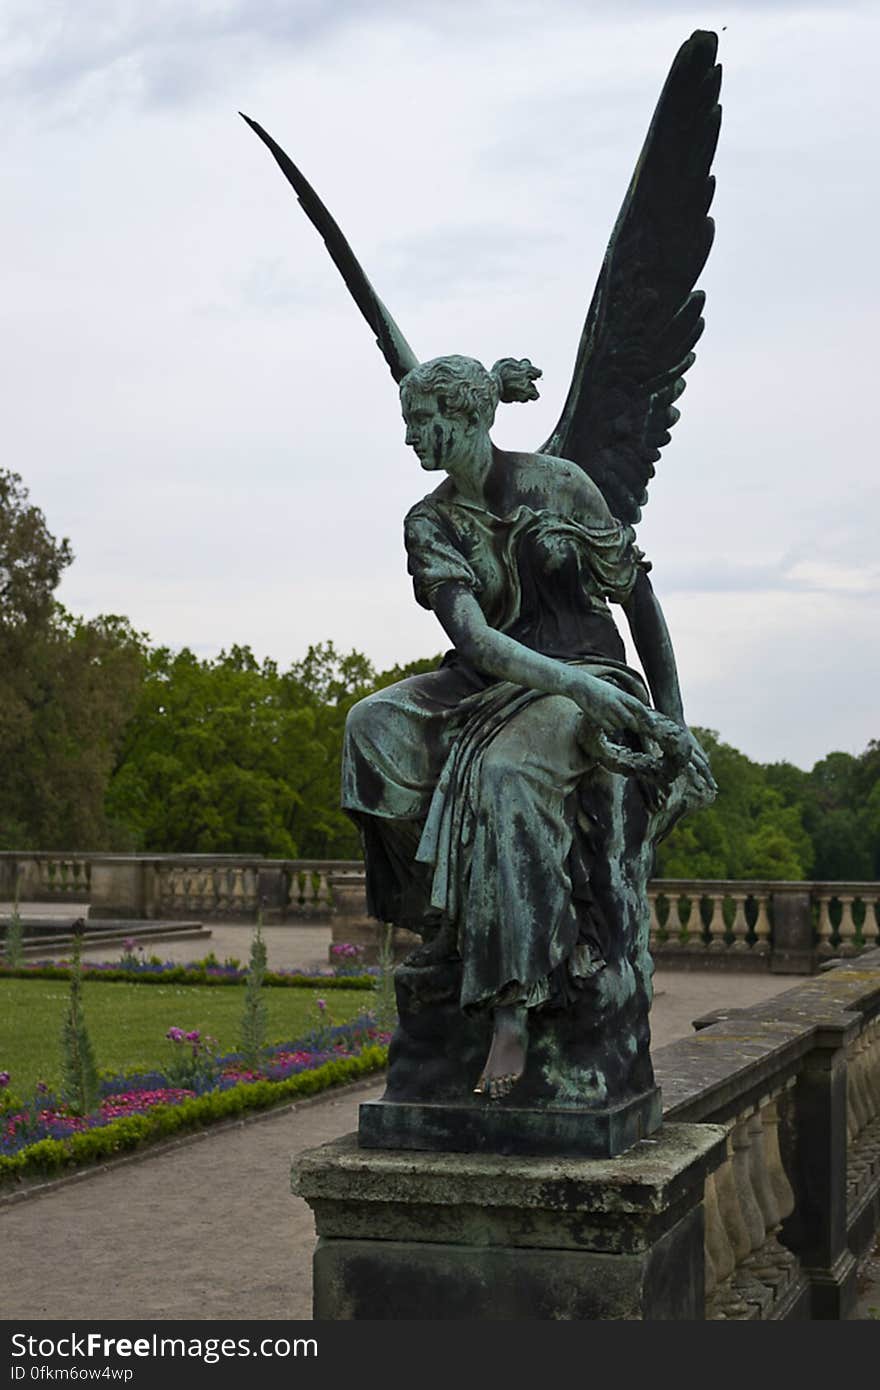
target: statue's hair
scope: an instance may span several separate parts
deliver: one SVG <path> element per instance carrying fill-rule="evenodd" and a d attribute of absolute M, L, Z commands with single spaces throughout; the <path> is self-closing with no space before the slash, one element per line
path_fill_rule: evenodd
<path fill-rule="evenodd" d="M 401 401 L 405 408 L 412 391 L 435 396 L 444 415 L 460 415 L 481 420 L 487 428 L 491 426 L 499 402 L 525 401 L 539 398 L 534 382 L 542 373 L 527 359 L 502 358 L 488 371 L 478 360 L 458 355 L 449 355 L 421 363 L 403 378 L 400 388 Z"/>

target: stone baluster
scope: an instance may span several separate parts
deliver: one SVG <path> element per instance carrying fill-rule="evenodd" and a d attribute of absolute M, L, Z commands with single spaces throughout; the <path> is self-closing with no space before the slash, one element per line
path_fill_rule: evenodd
<path fill-rule="evenodd" d="M 850 1044 L 846 1051 L 846 1086 L 845 1084 L 847 1148 L 851 1147 L 858 1135 L 860 1128 L 852 1076 L 852 1063 L 854 1052 L 854 1044 Z"/>
<path fill-rule="evenodd" d="M 231 870 L 227 867 L 215 870 L 215 908 L 218 915 L 225 917 L 229 915 L 231 906 Z"/>
<path fill-rule="evenodd" d="M 329 907 L 330 903 L 330 897 L 328 873 L 325 869 L 320 872 L 320 881 L 318 893 L 319 904 L 322 911 L 326 911 Z"/>
<path fill-rule="evenodd" d="M 258 906 L 258 877 L 257 872 L 253 867 L 249 866 L 244 869 L 243 877 L 244 895 L 244 910 L 249 915 L 255 912 Z"/>
<path fill-rule="evenodd" d="M 765 1222 L 766 1237 L 762 1248 L 748 1260 L 748 1264 L 760 1281 L 772 1289 L 774 1298 L 778 1298 L 783 1287 L 790 1281 L 797 1262 L 795 1257 L 779 1240 L 782 1222 L 794 1210 L 794 1194 L 782 1164 L 778 1140 L 778 1112 L 775 1096 L 761 1101 L 749 1121 L 749 1130 L 751 1138 L 752 1182 Z"/>
<path fill-rule="evenodd" d="M 203 904 L 202 886 L 204 877 L 203 871 L 197 867 L 191 869 L 188 874 L 184 906 L 184 910 L 187 915 L 194 912 L 200 912 Z"/>
<path fill-rule="evenodd" d="M 705 1240 L 707 1279 L 706 1292 L 708 1297 L 733 1274 L 736 1264 L 736 1258 L 728 1236 L 719 1204 L 715 1174 L 709 1174 L 706 1179 L 704 1196 L 705 1214 Z M 709 1273 L 711 1264 L 711 1277 Z"/>
<path fill-rule="evenodd" d="M 750 1126 L 750 1115 L 745 1115 L 735 1124 L 732 1137 L 733 1149 L 733 1163 L 737 1195 L 750 1243 L 748 1254 L 760 1249 L 763 1244 L 766 1234 L 764 1218 L 752 1180 L 752 1132 Z"/>
<path fill-rule="evenodd" d="M 649 891 L 648 896 L 650 916 L 649 941 L 649 951 L 654 952 L 661 944 L 662 927 L 659 918 L 657 904 L 659 894 L 655 891 Z"/>
<path fill-rule="evenodd" d="M 872 1120 L 880 1117 L 880 1016 L 871 1021 L 865 1030 L 866 1044 L 866 1071 L 867 1087 L 870 1098 Z"/>
<path fill-rule="evenodd" d="M 764 1237 L 778 1228 L 781 1222 L 778 1204 L 769 1171 L 764 1131 L 764 1121 L 761 1108 L 757 1107 L 747 1121 L 747 1130 L 750 1142 L 749 1148 L 751 1184 L 764 1220 Z"/>
<path fill-rule="evenodd" d="M 753 950 L 756 954 L 765 955 L 771 951 L 771 927 L 767 910 L 767 895 L 763 891 L 755 896 L 757 914 L 753 929 L 756 940 Z"/>
<path fill-rule="evenodd" d="M 306 876 L 304 871 L 300 870 L 296 874 L 291 886 L 291 899 L 295 904 L 297 909 L 301 909 L 305 902 Z"/>
<path fill-rule="evenodd" d="M 871 1104 L 866 1083 L 867 1038 L 864 1029 L 848 1050 L 848 1086 L 851 1091 L 855 1124 L 855 1138 L 860 1135 L 872 1119 Z"/>
<path fill-rule="evenodd" d="M 830 915 L 830 903 L 833 895 L 827 892 L 819 892 L 819 915 L 817 927 L 817 954 L 826 958 L 832 957 L 838 953 L 834 944 L 834 929 Z"/>
<path fill-rule="evenodd" d="M 185 913 L 187 909 L 187 903 L 190 887 L 190 876 L 185 866 L 176 866 L 174 870 L 174 908 L 175 912 Z"/>
<path fill-rule="evenodd" d="M 839 953 L 843 956 L 853 956 L 859 953 L 859 947 L 857 941 L 857 930 L 853 915 L 854 894 L 842 894 L 837 895 L 841 905 L 841 920 L 838 928 L 839 942 Z"/>
<path fill-rule="evenodd" d="M 866 948 L 880 946 L 880 894 L 876 891 L 866 893 L 864 897 L 865 909 L 865 919 L 863 925 L 863 937 Z"/>
<path fill-rule="evenodd" d="M 728 1135 L 726 1160 L 716 1171 L 716 1188 L 718 1204 L 725 1231 L 737 1265 L 741 1264 L 752 1251 L 752 1243 L 747 1224 L 739 1200 L 733 1160 L 734 1154 L 732 1133 Z"/>
<path fill-rule="evenodd" d="M 232 915 L 237 917 L 243 915 L 245 894 L 244 883 L 244 870 L 239 866 L 234 866 L 231 872 L 232 879 L 230 895 L 231 900 L 230 904 Z"/>
<path fill-rule="evenodd" d="M 219 902 L 218 881 L 220 870 L 213 866 L 205 869 L 203 881 L 203 910 L 211 916 L 217 916 Z"/>
<path fill-rule="evenodd" d="M 712 1191 L 706 1211 L 707 1231 L 711 1231 L 713 1270 L 718 1283 L 711 1302 L 707 1309 L 707 1316 L 713 1319 L 748 1319 L 755 1316 L 755 1307 L 746 1302 L 733 1283 L 737 1268 L 751 1251 L 751 1242 L 739 1203 L 733 1164 L 732 1134 L 727 1135 L 727 1158 L 714 1174 Z M 720 1276 L 722 1270 L 730 1270 L 722 1280 Z"/>
<path fill-rule="evenodd" d="M 711 911 L 709 921 L 707 925 L 708 941 L 708 949 L 716 951 L 728 949 L 725 938 L 726 929 L 723 914 L 723 896 L 720 892 L 711 893 Z"/>
<path fill-rule="evenodd" d="M 748 895 L 744 892 L 736 891 L 731 894 L 734 905 L 734 915 L 731 928 L 734 940 L 731 949 L 739 953 L 749 952 L 750 948 L 748 937 L 749 928 L 745 913 L 745 902 Z"/>
<path fill-rule="evenodd" d="M 779 1121 L 778 1098 L 774 1096 L 760 1108 L 764 1131 L 766 1165 L 775 1197 L 780 1223 L 786 1220 L 794 1211 L 795 1203 L 795 1194 L 783 1164 L 779 1143 Z M 796 1084 L 793 1077 L 785 1089 L 790 1089 Z"/>
<path fill-rule="evenodd" d="M 314 870 L 310 870 L 307 876 L 306 895 L 306 906 L 311 913 L 316 907 L 319 901 L 320 881 L 320 875 Z"/>

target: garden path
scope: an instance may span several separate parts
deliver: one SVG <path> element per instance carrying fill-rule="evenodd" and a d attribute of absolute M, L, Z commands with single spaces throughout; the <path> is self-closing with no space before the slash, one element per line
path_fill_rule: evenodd
<path fill-rule="evenodd" d="M 288 1191 L 291 1156 L 356 1128 L 358 1103 L 381 1093 L 381 1083 L 369 1082 L 183 1140 L 46 1188 L 42 1194 L 0 1203 L 0 1318 L 37 1320 L 131 1319 L 145 1322 L 176 1319 L 309 1319 L 311 1315 L 311 1260 L 315 1236 L 310 1208 Z M 693 1017 L 722 1005 L 749 1005 L 791 986 L 788 977 L 664 970 L 658 971 L 652 1025 L 655 1047 L 689 1034 Z M 328 927 L 266 928 L 270 965 L 307 967 L 327 963 Z M 252 927 L 214 926 L 211 947 L 221 960 L 228 954 L 247 959 Z M 864 1319 L 880 1306 L 880 1261 L 875 1261 L 873 1281 L 864 1281 L 857 1317 Z M 175 945 L 185 960 L 186 942 Z"/>

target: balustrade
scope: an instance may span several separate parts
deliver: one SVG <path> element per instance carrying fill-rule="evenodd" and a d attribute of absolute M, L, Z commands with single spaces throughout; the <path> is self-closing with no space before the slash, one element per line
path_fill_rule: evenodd
<path fill-rule="evenodd" d="M 656 880 L 649 885 L 650 949 L 659 957 L 681 954 L 736 958 L 743 961 L 768 957 L 771 951 L 770 902 L 773 884 Z"/>
<path fill-rule="evenodd" d="M 774 1306 L 799 1275 L 797 1258 L 778 1240 L 782 1223 L 794 1209 L 794 1193 L 783 1166 L 778 1139 L 780 1089 L 742 1111 L 730 1125 L 726 1162 L 707 1180 L 704 1198 L 706 1230 L 706 1315 L 708 1319 L 746 1320 L 771 1317 Z"/>
<path fill-rule="evenodd" d="M 880 944 L 880 883 L 779 883 L 760 881 L 657 880 L 648 885 L 650 950 L 660 963 L 675 958 L 746 968 L 779 969 L 808 974 L 818 962 L 857 955 Z M 271 921 L 329 917 L 332 912 L 331 873 L 363 874 L 361 861 L 271 860 L 257 856 L 52 854 L 0 852 L 0 898 L 12 899 L 17 882 L 20 900 L 88 902 L 93 889 L 93 864 L 99 864 L 104 874 L 116 864 L 126 865 L 132 883 L 141 884 L 130 902 L 113 899 L 120 916 L 154 915 L 253 919 L 262 906 Z"/>

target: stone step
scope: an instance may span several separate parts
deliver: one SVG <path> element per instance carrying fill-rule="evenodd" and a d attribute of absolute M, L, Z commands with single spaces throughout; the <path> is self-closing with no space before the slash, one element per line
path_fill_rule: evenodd
<path fill-rule="evenodd" d="M 211 930 L 197 921 L 181 922 L 108 920 L 93 924 L 88 923 L 80 939 L 83 950 L 93 949 L 97 946 L 120 946 L 127 940 L 132 940 L 138 945 L 147 946 L 170 940 L 211 940 Z M 41 919 L 23 922 L 22 950 L 27 955 L 33 956 L 49 952 L 53 955 L 71 950 L 75 941 L 71 931 L 72 921 Z M 33 926 L 40 928 L 36 933 L 28 930 Z M 0 958 L 2 958 L 2 938 L 0 938 Z"/>

